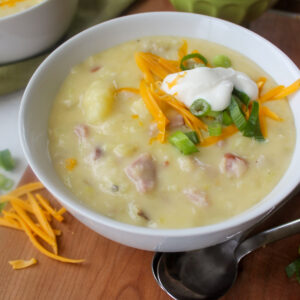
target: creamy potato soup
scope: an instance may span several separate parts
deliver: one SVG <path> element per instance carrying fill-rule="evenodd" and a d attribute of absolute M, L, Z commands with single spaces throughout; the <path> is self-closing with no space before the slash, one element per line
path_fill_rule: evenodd
<path fill-rule="evenodd" d="M 119 45 L 90 57 L 72 69 L 62 85 L 54 103 L 49 121 L 49 150 L 55 169 L 65 184 L 83 204 L 108 217 L 122 222 L 155 228 L 186 228 L 216 223 L 241 213 L 257 203 L 273 189 L 283 175 L 289 164 L 295 143 L 295 130 L 292 114 L 287 100 L 267 101 L 260 103 L 261 107 L 258 114 L 255 100 L 276 85 L 272 78 L 253 62 L 236 52 L 216 44 L 202 40 L 171 37 L 146 37 Z M 240 100 L 249 90 L 250 104 L 244 105 Z M 218 59 L 227 68 L 213 68 L 213 64 L 219 66 Z M 264 114 L 263 123 L 259 125 L 257 118 Z M 187 96 L 199 98 L 197 104 Z M 191 57 L 185 57 L 189 53 L 199 53 Z M 183 70 L 178 67 L 181 61 Z"/>
<path fill-rule="evenodd" d="M 46 0 L 0 0 L 0 18 L 3 17 L 15 14 L 27 9 L 44 1 Z"/>

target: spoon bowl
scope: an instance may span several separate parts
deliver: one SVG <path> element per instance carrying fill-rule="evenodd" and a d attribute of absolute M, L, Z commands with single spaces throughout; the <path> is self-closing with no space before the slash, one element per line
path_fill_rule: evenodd
<path fill-rule="evenodd" d="M 240 236 L 217 245 L 190 252 L 164 253 L 158 253 L 154 256 L 152 268 L 154 276 L 159 284 L 172 298 L 182 300 L 217 299 L 226 293 L 231 287 L 235 281 L 238 271 L 238 263 L 244 256 L 256 249 L 267 244 L 284 238 L 300 232 L 300 219 L 296 220 L 262 232 L 243 241 Z"/>

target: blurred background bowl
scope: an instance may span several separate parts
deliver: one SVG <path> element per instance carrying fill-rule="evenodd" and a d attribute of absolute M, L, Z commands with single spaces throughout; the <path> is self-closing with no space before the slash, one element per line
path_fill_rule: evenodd
<path fill-rule="evenodd" d="M 215 17 L 230 21 L 234 23 L 245 25 L 249 24 L 252 21 L 257 18 L 276 3 L 279 0 L 169 0 L 174 6 L 176 10 L 188 12 L 192 12 Z"/>
<path fill-rule="evenodd" d="M 0 64 L 4 64 L 24 59 L 33 56 L 46 50 L 52 46 L 64 35 L 70 24 L 76 11 L 78 0 L 46 0 L 25 10 L 15 14 L 0 18 Z"/>

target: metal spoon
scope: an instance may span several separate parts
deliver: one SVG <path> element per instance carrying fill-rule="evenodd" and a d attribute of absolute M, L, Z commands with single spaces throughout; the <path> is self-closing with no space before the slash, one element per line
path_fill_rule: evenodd
<path fill-rule="evenodd" d="M 198 250 L 188 252 L 168 253 L 155 253 L 152 265 L 152 272 L 158 283 L 172 298 L 181 300 L 206 299 L 217 299 L 226 293 L 233 284 L 237 276 L 239 261 L 247 254 L 260 247 L 300 232 L 300 219 L 296 220 L 262 232 L 247 239 L 240 243 L 239 237 L 214 246 Z"/>

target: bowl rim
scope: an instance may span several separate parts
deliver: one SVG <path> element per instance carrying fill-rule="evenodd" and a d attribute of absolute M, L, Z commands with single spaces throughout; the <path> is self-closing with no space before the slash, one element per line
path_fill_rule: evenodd
<path fill-rule="evenodd" d="M 34 85 L 35 80 L 47 67 L 65 47 L 70 47 L 75 40 L 79 39 L 90 31 L 101 30 L 101 27 L 131 19 L 143 19 L 144 16 L 150 17 L 155 15 L 164 18 L 170 16 L 176 16 L 189 17 L 193 15 L 211 22 L 225 23 L 235 29 L 243 30 L 247 34 L 270 45 L 289 63 L 289 67 L 294 71 L 300 73 L 299 69 L 291 59 L 277 47 L 267 40 L 259 35 L 239 25 L 220 19 L 208 16 L 191 13 L 179 12 L 146 12 L 124 16 L 109 20 L 89 28 L 72 37 L 61 45 L 46 58 L 34 73 L 27 86 L 22 99 L 19 114 L 19 135 L 23 151 L 30 166 L 37 177 L 56 199 L 65 206 L 85 218 L 98 224 L 124 232 L 151 237 L 185 237 L 220 232 L 232 228 L 237 227 L 263 215 L 267 214 L 274 209 L 277 205 L 281 203 L 296 189 L 300 182 L 300 172 L 297 180 L 290 190 L 285 189 L 282 198 L 277 200 L 276 202 L 268 201 L 263 202 L 263 200 L 271 191 L 257 203 L 246 210 L 236 215 L 217 223 L 196 227 L 168 229 L 143 227 L 121 222 L 102 215 L 64 195 L 51 181 L 48 181 L 47 176 L 41 173 L 38 165 L 30 154 L 29 146 L 25 138 L 25 129 L 23 125 L 25 108 L 31 91 L 32 85 Z M 291 165 L 290 163 L 283 176 Z M 300 96 L 300 90 L 296 93 Z M 276 185 L 277 186 L 283 177 L 279 181 Z"/>
<path fill-rule="evenodd" d="M 28 13 L 33 10 L 34 10 L 48 2 L 52 1 L 54 0 L 43 0 L 43 1 L 28 8 L 13 14 L 2 17 L 0 17 L 0 24 L 2 21 L 6 21 L 15 17 L 19 17 L 24 14 Z"/>

